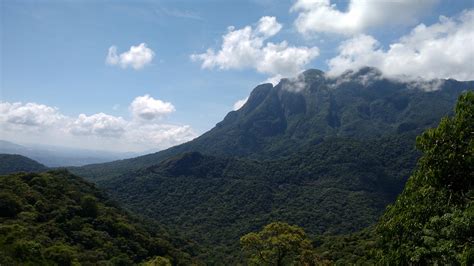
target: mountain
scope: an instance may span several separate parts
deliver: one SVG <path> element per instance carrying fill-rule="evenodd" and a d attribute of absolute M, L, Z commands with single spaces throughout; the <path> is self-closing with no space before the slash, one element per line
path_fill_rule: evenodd
<path fill-rule="evenodd" d="M 223 120 L 212 129 L 194 140 L 153 154 L 102 164 L 90 165 L 70 170 L 80 175 L 95 180 L 109 178 L 150 166 L 172 156 L 185 152 L 198 151 L 205 154 L 245 157 L 257 159 L 267 159 L 289 155 L 304 147 L 313 145 L 332 137 L 344 137 L 360 140 L 400 134 L 408 134 L 414 137 L 426 128 L 435 126 L 439 118 L 450 113 L 458 95 L 465 90 L 474 88 L 474 82 L 461 82 L 453 80 L 442 80 L 410 82 L 385 78 L 376 68 L 364 68 L 356 72 L 349 71 L 337 77 L 328 77 L 320 70 L 307 70 L 295 79 L 283 79 L 275 88 L 270 84 L 259 85 L 253 90 L 247 102 L 241 109 L 228 113 Z"/>
<path fill-rule="evenodd" d="M 190 250 L 191 244 L 172 236 L 157 223 L 138 219 L 117 206 L 102 192 L 92 184 L 64 170 L 56 170 L 38 174 L 34 173 L 19 173 L 0 177 L 0 232 L 0 261 L 4 265 L 129 265 L 152 260 L 166 261 L 175 265 L 188 265 L 194 261 L 184 249 Z"/>
<path fill-rule="evenodd" d="M 20 155 L 10 154 L 0 154 L 0 175 L 3 175 L 18 172 L 40 172 L 45 171 L 49 168 L 37 162 L 26 157 Z"/>
<path fill-rule="evenodd" d="M 283 79 L 275 88 L 270 84 L 259 85 L 252 92 L 247 102 L 241 109 L 231 112 L 210 131 L 187 143 L 156 153 L 130 159 L 75 168 L 70 170 L 93 181 L 111 193 L 112 197 L 134 211 L 159 220 L 209 248 L 205 259 L 212 263 L 220 261 L 239 262 L 238 247 L 239 237 L 274 221 L 282 221 L 303 227 L 309 234 L 340 234 L 354 232 L 375 223 L 387 204 L 391 203 L 401 191 L 420 154 L 414 149 L 416 136 L 428 128 L 436 126 L 441 117 L 450 114 L 457 98 L 462 92 L 474 87 L 474 82 L 459 82 L 454 80 L 406 81 L 387 79 L 377 69 L 365 68 L 355 72 L 349 72 L 337 77 L 329 77 L 317 70 L 308 70 L 295 79 Z"/>
<path fill-rule="evenodd" d="M 11 154 L 19 154 L 33 159 L 49 167 L 78 166 L 95 163 L 102 163 L 130 157 L 136 156 L 139 154 L 133 153 L 117 153 L 113 152 L 79 149 L 62 147 L 45 145 L 20 145 L 4 140 L 0 140 L 0 153 Z"/>

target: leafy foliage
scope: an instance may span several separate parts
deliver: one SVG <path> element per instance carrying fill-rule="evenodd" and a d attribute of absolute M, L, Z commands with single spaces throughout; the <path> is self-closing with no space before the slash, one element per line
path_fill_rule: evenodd
<path fill-rule="evenodd" d="M 355 233 L 340 235 L 316 235 L 313 241 L 313 246 L 315 246 L 314 253 L 318 254 L 321 261 L 326 261 L 336 265 L 377 265 L 378 261 L 376 257 L 377 255 L 377 248 L 379 247 L 378 238 L 380 237 L 376 235 L 373 225 L 372 226 Z"/>
<path fill-rule="evenodd" d="M 248 263 L 251 265 L 292 265 L 297 263 L 306 264 L 304 263 L 310 264 L 315 263 L 316 259 L 312 251 L 312 246 L 303 229 L 299 227 L 279 222 L 274 222 L 264 227 L 262 231 L 255 233 L 253 232 L 241 237 L 240 241 L 243 252 L 248 254 Z"/>
<path fill-rule="evenodd" d="M 188 264 L 192 261 L 190 255 L 176 247 L 178 245 L 185 248 L 190 245 L 181 240 L 170 237 L 164 229 L 155 223 L 139 220 L 131 216 L 116 206 L 100 191 L 93 185 L 63 170 L 57 170 L 39 174 L 33 173 L 19 173 L 0 177 L 0 258 L 1 264 L 42 265 L 70 265 L 79 263 L 83 264 L 106 265 L 114 264 L 127 265 L 140 262 L 155 256 L 161 256 L 165 260 L 178 264 Z"/>
<path fill-rule="evenodd" d="M 0 154 L 0 175 L 3 175 L 18 172 L 37 172 L 46 171 L 47 167 L 35 161 L 23 156 L 14 154 Z"/>
<path fill-rule="evenodd" d="M 393 204 L 387 210 L 378 226 L 378 231 L 383 238 L 382 243 L 382 260 L 387 263 L 396 264 L 420 263 L 425 264 L 448 264 L 452 263 L 470 265 L 474 263 L 474 166 L 474 93 L 470 92 L 461 96 L 455 110 L 455 116 L 451 118 L 443 118 L 438 127 L 427 131 L 417 138 L 417 147 L 423 152 L 423 156 L 419 160 L 417 169 L 408 181 L 404 191 Z"/>

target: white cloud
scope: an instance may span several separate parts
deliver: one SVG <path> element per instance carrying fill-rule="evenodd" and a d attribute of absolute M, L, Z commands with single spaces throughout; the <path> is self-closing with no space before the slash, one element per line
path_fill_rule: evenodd
<path fill-rule="evenodd" d="M 154 99 L 148 95 L 143 95 L 145 96 L 140 96 L 135 98 L 131 104 L 130 109 L 134 117 L 143 120 L 154 120 L 162 118 L 162 117 L 175 111 L 175 107 L 169 102 L 165 102 L 158 99 Z"/>
<path fill-rule="evenodd" d="M 267 39 L 274 36 L 281 30 L 282 26 L 274 17 L 265 16 L 260 19 L 255 28 L 248 26 L 237 30 L 233 27 L 229 27 L 227 33 L 222 37 L 223 41 L 220 50 L 216 51 L 212 49 L 208 49 L 206 53 L 190 55 L 192 60 L 202 62 L 202 68 L 236 69 L 253 68 L 259 72 L 273 76 L 294 76 L 299 72 L 312 60 L 319 55 L 319 49 L 316 47 L 301 47 L 289 46 L 286 41 L 278 43 L 267 42 Z"/>
<path fill-rule="evenodd" d="M 121 117 L 117 117 L 109 115 L 103 113 L 99 113 L 88 116 L 84 114 L 80 114 L 73 122 L 68 125 L 68 131 L 75 135 L 93 135 L 103 137 L 119 137 L 125 132 L 125 128 L 128 123 Z"/>
<path fill-rule="evenodd" d="M 346 13 L 338 10 L 336 4 L 331 4 L 331 0 L 298 0 L 292 7 L 290 11 L 299 12 L 297 19 L 295 21 L 295 25 L 298 31 L 303 34 L 309 34 L 319 32 L 346 34 L 360 33 L 369 28 L 389 24 L 412 24 L 416 22 L 416 18 L 421 12 L 425 11 L 435 4 L 438 0 L 394 0 L 390 1 L 372 0 L 350 0 Z"/>
<path fill-rule="evenodd" d="M 265 16 L 259 20 L 256 30 L 256 31 L 264 37 L 267 38 L 275 35 L 281 30 L 282 26 L 280 23 L 278 23 L 275 17 Z"/>
<path fill-rule="evenodd" d="M 417 26 L 408 34 L 402 37 L 396 42 L 391 44 L 388 49 L 384 49 L 378 41 L 369 35 L 359 35 L 342 43 L 339 48 L 339 54 L 328 61 L 329 69 L 329 74 L 335 75 L 340 74 L 348 69 L 357 69 L 363 66 L 370 66 L 379 68 L 387 76 L 404 76 L 421 77 L 425 79 L 444 78 L 452 78 L 460 80 L 474 80 L 474 50 L 467 45 L 474 43 L 474 10 L 468 10 L 453 18 L 449 18 L 441 16 L 438 23 L 428 26 L 421 24 Z"/>
<path fill-rule="evenodd" d="M 195 133 L 189 125 L 160 124 L 140 124 L 138 125 L 134 124 L 129 125 L 132 127 L 128 133 L 128 138 L 132 142 L 136 144 L 150 148 L 150 144 L 154 146 L 161 149 L 167 148 L 190 140 L 196 137 Z"/>
<path fill-rule="evenodd" d="M 137 46 L 131 46 L 129 50 L 120 54 L 117 54 L 117 46 L 111 46 L 108 51 L 108 54 L 106 58 L 106 63 L 110 65 L 118 65 L 124 68 L 131 67 L 137 70 L 141 69 L 145 66 L 151 63 L 155 54 L 154 51 L 147 47 L 146 43 L 142 43 Z"/>
<path fill-rule="evenodd" d="M 103 113 L 98 113 L 90 115 L 83 114 L 73 117 L 61 114 L 57 108 L 34 103 L 18 103 L 0 102 L 0 138 L 20 142 L 32 142 L 68 146 L 74 146 L 82 148 L 100 149 L 120 151 L 140 151 L 152 149 L 162 149 L 191 140 L 196 134 L 189 125 L 179 125 L 161 122 L 159 118 L 176 110 L 171 103 L 155 99 L 148 95 L 135 98 L 129 107 L 130 113 L 130 119 L 124 118 Z"/>
<path fill-rule="evenodd" d="M 242 99 L 239 100 L 234 103 L 233 108 L 234 111 L 238 110 L 247 102 L 248 98 L 247 96 L 246 98 Z"/>
<path fill-rule="evenodd" d="M 60 114 L 57 108 L 35 103 L 28 103 L 24 104 L 20 102 L 11 103 L 7 102 L 0 102 L 0 123 L 4 126 L 23 126 L 33 128 L 45 128 L 53 125 L 59 122 L 64 119 L 64 116 Z"/>

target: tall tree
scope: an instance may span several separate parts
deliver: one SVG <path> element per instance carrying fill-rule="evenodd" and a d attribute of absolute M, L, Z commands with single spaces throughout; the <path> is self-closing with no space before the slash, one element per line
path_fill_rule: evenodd
<path fill-rule="evenodd" d="M 286 223 L 279 222 L 275 222 L 265 226 L 262 231 L 256 233 L 254 232 L 247 234 L 240 239 L 242 249 L 248 258 L 248 263 L 252 265 L 292 265 L 298 263 L 309 265 L 314 263 L 315 259 L 312 252 L 312 246 L 303 229 L 297 226 L 293 226 Z"/>

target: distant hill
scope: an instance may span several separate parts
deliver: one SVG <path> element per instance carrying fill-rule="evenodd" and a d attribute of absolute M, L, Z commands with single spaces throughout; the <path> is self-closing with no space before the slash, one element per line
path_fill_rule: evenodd
<path fill-rule="evenodd" d="M 102 151 L 88 150 L 42 145 L 20 145 L 4 140 L 0 140 L 0 153 L 11 154 L 19 154 L 35 160 L 49 167 L 78 166 L 95 163 L 102 163 L 130 157 L 137 156 L 135 153 L 118 153 Z"/>
<path fill-rule="evenodd" d="M 0 260 L 2 265 L 129 265 L 161 257 L 160 260 L 177 265 L 189 265 L 193 261 L 191 257 L 184 249 L 189 249 L 192 245 L 171 235 L 157 223 L 137 219 L 118 207 L 93 185 L 64 170 L 57 170 L 39 174 L 33 173 L 19 173 L 0 177 L 0 250 Z"/>
<path fill-rule="evenodd" d="M 8 174 L 18 172 L 40 172 L 44 171 L 48 169 L 47 167 L 37 162 L 26 157 L 20 155 L 10 154 L 0 154 L 0 175 Z"/>

